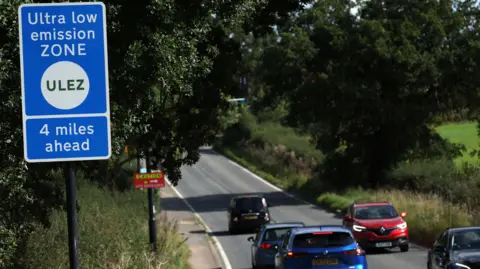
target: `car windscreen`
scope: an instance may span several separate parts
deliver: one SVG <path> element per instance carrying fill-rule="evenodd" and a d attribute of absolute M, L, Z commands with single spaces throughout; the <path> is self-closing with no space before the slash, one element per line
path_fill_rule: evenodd
<path fill-rule="evenodd" d="M 262 202 L 262 199 L 258 197 L 253 197 L 249 198 L 240 198 L 236 200 L 235 207 L 238 210 L 242 212 L 249 212 L 250 210 L 253 212 L 257 212 L 262 211 L 264 210 L 264 206 Z"/>
<path fill-rule="evenodd" d="M 293 248 L 316 248 L 337 247 L 346 246 L 354 243 L 355 241 L 351 234 L 347 232 L 316 232 L 312 233 L 308 233 L 295 235 L 293 242 Z"/>
<path fill-rule="evenodd" d="M 398 214 L 393 206 L 389 205 L 383 205 L 381 206 L 374 206 L 356 207 L 354 217 L 357 219 L 377 219 L 394 218 L 398 217 Z"/>
<path fill-rule="evenodd" d="M 292 228 L 290 227 L 283 227 L 281 228 L 272 228 L 265 231 L 265 235 L 264 236 L 263 241 L 278 241 L 283 240 L 284 235 Z"/>
<path fill-rule="evenodd" d="M 475 250 L 480 249 L 480 229 L 476 229 L 474 230 L 466 230 L 454 231 L 452 238 L 452 243 L 453 249 L 457 251 L 462 250 Z"/>

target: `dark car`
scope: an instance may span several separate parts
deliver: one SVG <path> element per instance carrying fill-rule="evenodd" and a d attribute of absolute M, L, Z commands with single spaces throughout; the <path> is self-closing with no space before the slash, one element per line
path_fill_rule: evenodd
<path fill-rule="evenodd" d="M 280 245 L 282 241 L 285 234 L 291 229 L 297 227 L 305 227 L 304 223 L 298 222 L 290 222 L 286 223 L 281 223 L 267 224 L 262 226 L 260 230 L 255 237 L 249 237 L 248 240 L 252 242 L 251 251 L 252 269 L 267 268 L 274 268 L 274 260 L 277 249 L 273 248 L 274 245 Z"/>
<path fill-rule="evenodd" d="M 262 225 L 270 223 L 271 219 L 269 209 L 268 210 L 269 205 L 266 200 L 262 195 L 239 195 L 232 198 L 228 210 L 228 223 L 229 233 L 234 234 L 243 231 L 259 230 Z"/>
<path fill-rule="evenodd" d="M 440 235 L 434 243 L 433 247 L 428 251 L 427 268 L 432 269 L 480 269 L 480 227 L 476 227 L 448 228 Z"/>

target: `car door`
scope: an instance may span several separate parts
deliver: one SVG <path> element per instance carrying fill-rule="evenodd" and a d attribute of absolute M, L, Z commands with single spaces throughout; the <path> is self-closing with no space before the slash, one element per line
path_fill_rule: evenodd
<path fill-rule="evenodd" d="M 444 231 L 435 242 L 430 252 L 430 260 L 432 268 L 433 269 L 445 269 L 446 264 L 448 258 L 446 248 L 447 250 L 448 236 L 448 231 Z"/>
<path fill-rule="evenodd" d="M 284 256 L 285 258 L 287 251 L 288 253 L 288 244 L 290 240 L 291 232 L 291 230 L 285 234 L 282 244 L 279 247 L 276 254 L 275 255 L 275 268 L 278 269 L 283 269 L 283 268 Z"/>
<path fill-rule="evenodd" d="M 261 239 L 265 230 L 265 229 L 263 226 L 258 233 L 256 235 L 253 242 L 252 241 L 251 249 L 251 253 L 252 263 L 255 264 L 256 264 L 256 256 L 259 245 L 261 241 Z"/>

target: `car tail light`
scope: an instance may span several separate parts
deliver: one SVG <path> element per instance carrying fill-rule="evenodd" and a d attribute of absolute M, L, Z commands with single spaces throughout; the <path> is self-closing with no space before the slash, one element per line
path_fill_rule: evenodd
<path fill-rule="evenodd" d="M 237 222 L 238 220 L 237 216 L 236 218 L 235 216 L 233 219 L 234 222 Z"/>
<path fill-rule="evenodd" d="M 355 249 L 344 251 L 344 255 L 363 256 L 365 255 L 365 253 L 361 248 L 357 248 Z"/>
<path fill-rule="evenodd" d="M 332 232 L 314 232 L 311 234 L 316 235 L 329 235 L 334 233 Z"/>
<path fill-rule="evenodd" d="M 288 252 L 286 256 L 286 258 L 292 258 L 301 257 L 307 255 L 307 253 L 305 252 Z"/>
<path fill-rule="evenodd" d="M 271 244 L 267 243 L 263 243 L 265 244 L 261 244 L 260 247 L 262 249 L 267 249 L 271 247 Z"/>

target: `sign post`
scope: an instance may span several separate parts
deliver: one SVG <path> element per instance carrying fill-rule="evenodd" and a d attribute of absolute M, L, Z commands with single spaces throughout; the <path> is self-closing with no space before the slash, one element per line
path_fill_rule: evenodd
<path fill-rule="evenodd" d="M 109 98 L 107 38 L 106 27 L 106 8 L 102 2 L 86 2 L 84 3 L 57 3 L 23 4 L 18 8 L 19 24 L 20 54 L 23 121 L 24 153 L 25 160 L 30 163 L 53 162 L 65 162 L 69 253 L 71 269 L 79 269 L 77 236 L 78 238 L 74 161 L 101 160 L 109 159 L 111 155 L 110 115 Z"/>
<path fill-rule="evenodd" d="M 149 218 L 148 224 L 149 224 L 149 240 L 152 247 L 152 251 L 156 254 L 157 250 L 157 236 L 156 227 L 155 212 L 154 203 L 153 190 L 151 187 L 147 189 L 148 206 Z M 151 166 L 150 153 L 148 149 L 146 152 L 146 162 L 147 174 L 151 173 Z"/>

